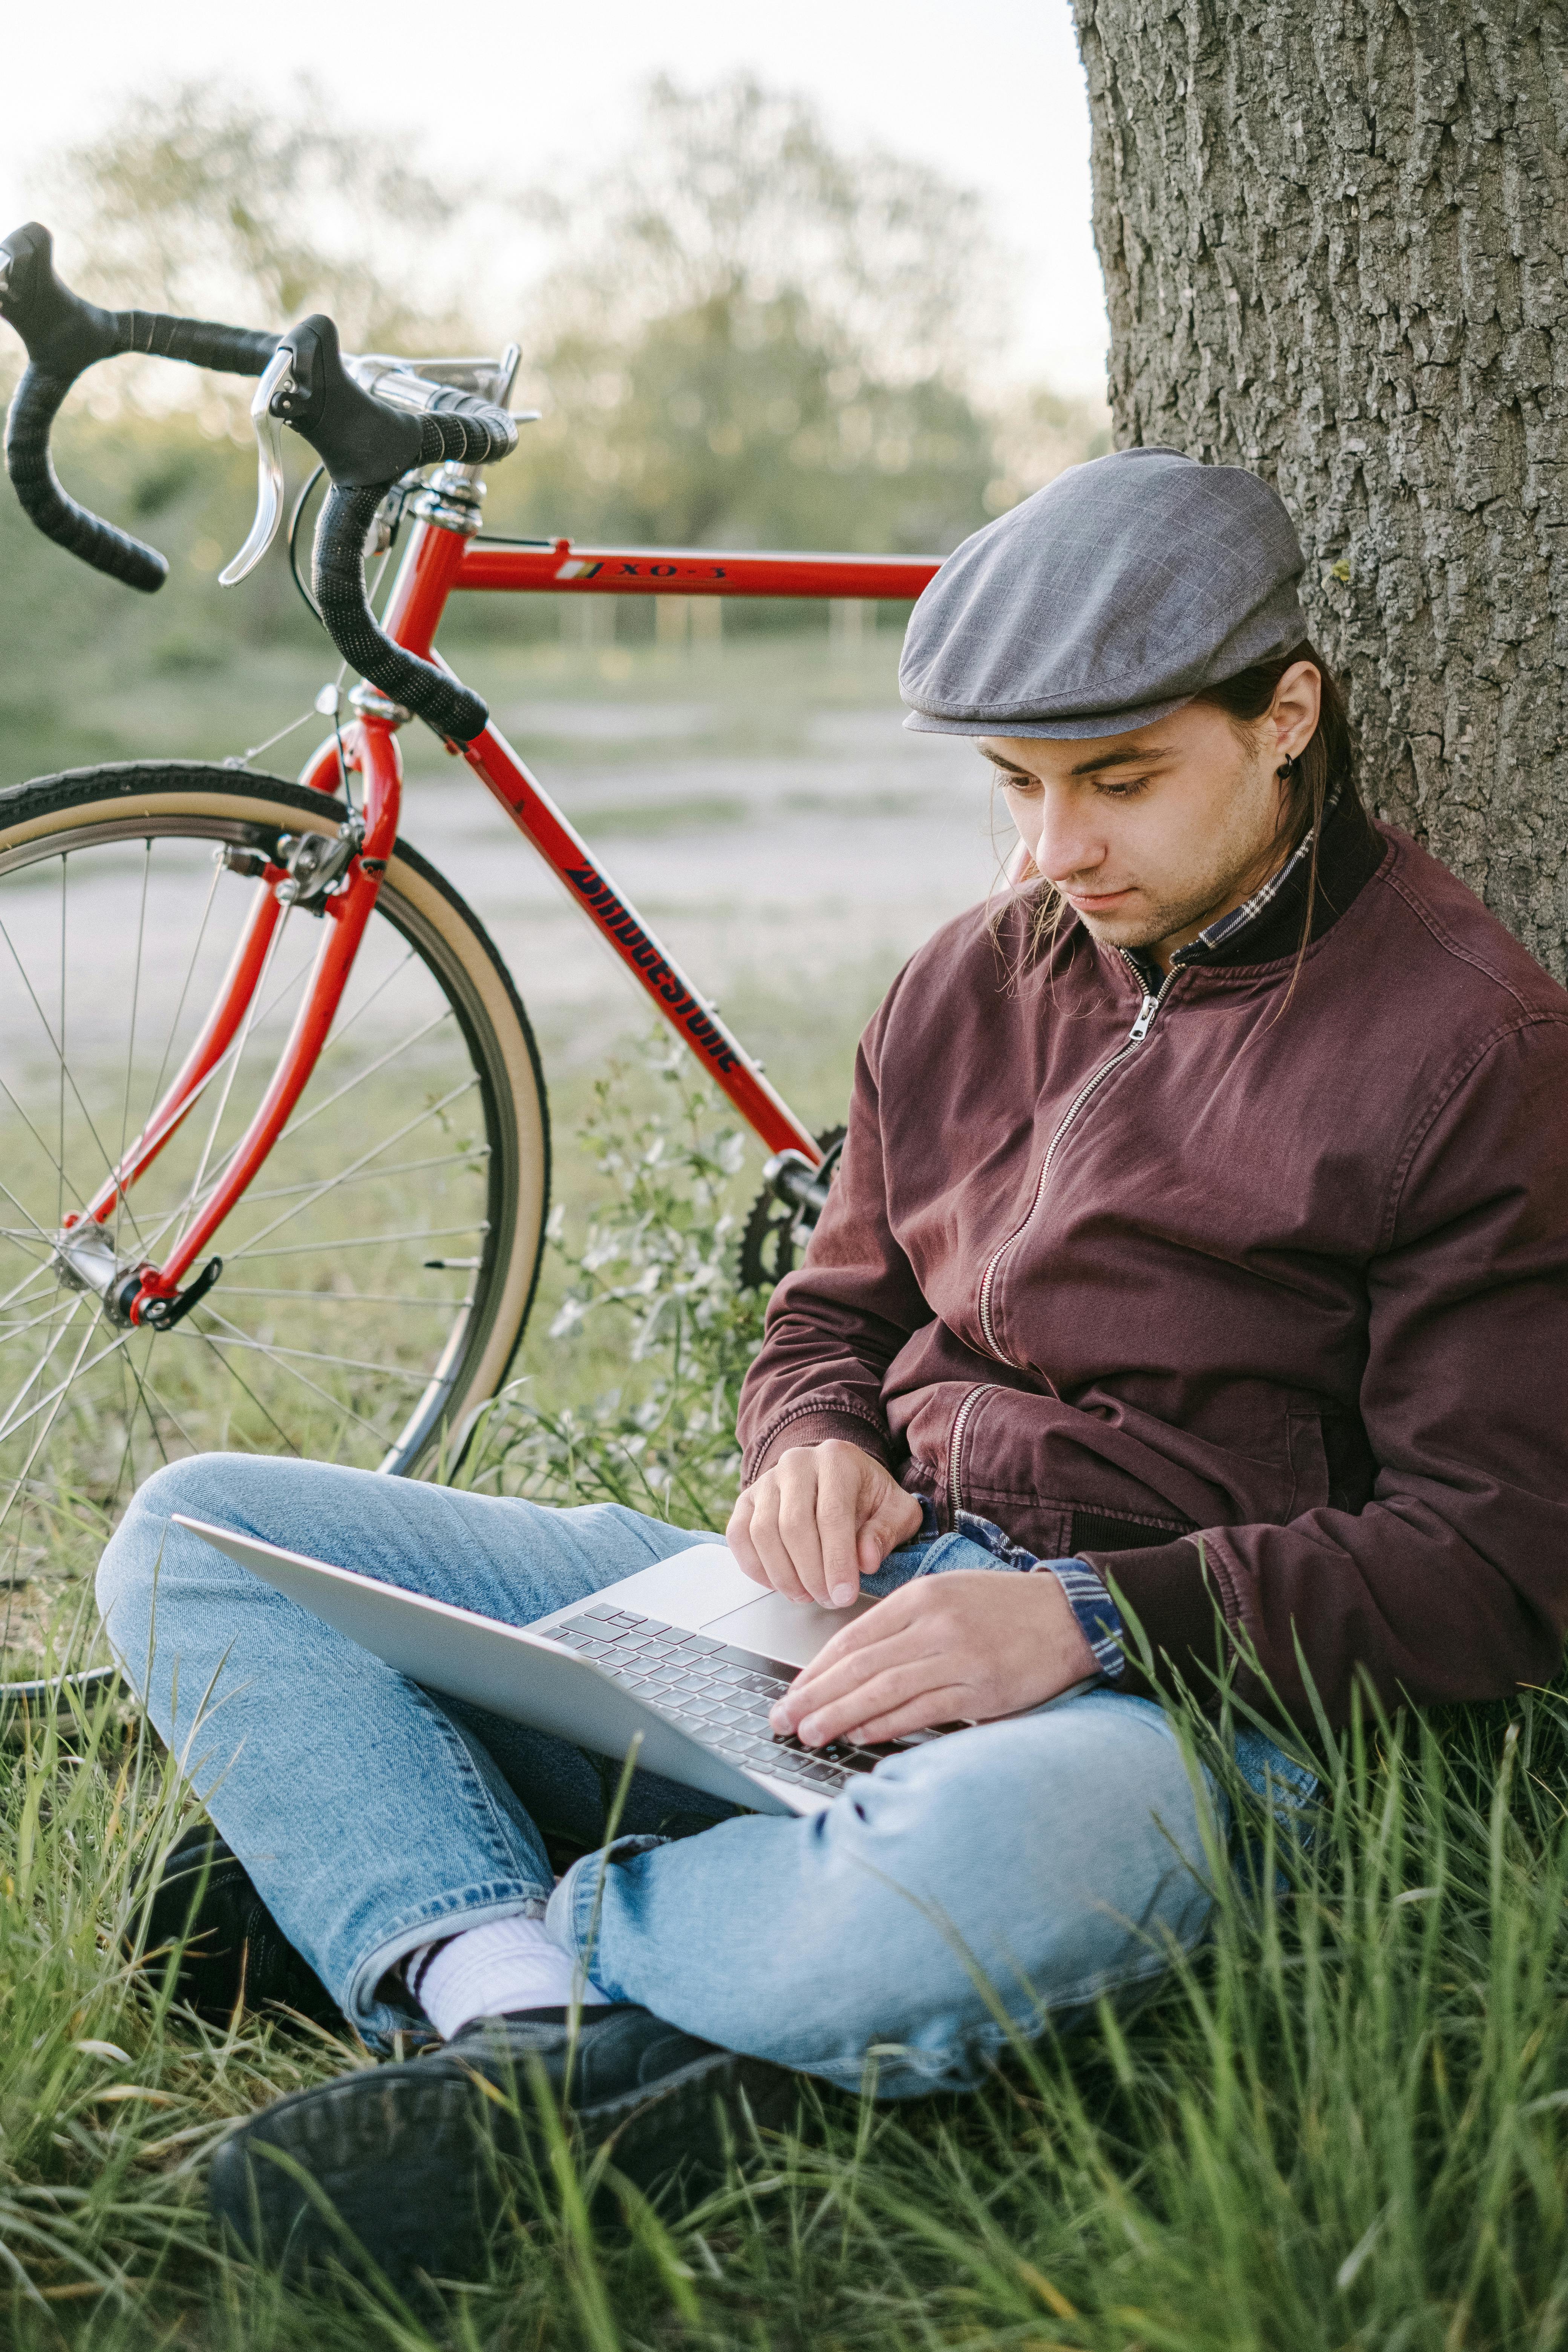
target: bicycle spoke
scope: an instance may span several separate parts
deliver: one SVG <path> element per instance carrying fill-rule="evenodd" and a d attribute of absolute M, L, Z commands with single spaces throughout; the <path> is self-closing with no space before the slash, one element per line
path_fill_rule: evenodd
<path fill-rule="evenodd" d="M 64 1190 L 67 1180 L 64 1165 L 65 1150 L 65 1091 L 68 1085 L 102 1160 L 106 1173 L 113 1176 L 114 1169 L 76 1080 L 68 1066 L 64 1040 L 66 930 L 65 870 L 68 861 L 62 857 L 60 957 L 61 1034 L 58 1043 L 4 922 L 0 919 L 0 938 L 4 938 L 26 988 L 58 1059 L 59 1076 L 58 1103 L 59 1146 L 58 1155 L 51 1155 L 60 1179 L 57 1223 L 64 1223 Z"/>
<path fill-rule="evenodd" d="M 56 1244 L 55 1235 L 47 1232 L 32 1219 L 24 1203 L 0 1180 L 0 1191 L 23 1217 L 26 1218 L 30 1231 L 28 1238 L 46 1246 L 52 1255 Z M 13 1233 L 7 1228 L 7 1237 L 19 1240 L 23 1237 L 19 1233 Z"/>
<path fill-rule="evenodd" d="M 474 1306 L 472 1295 L 458 1298 L 420 1297 L 415 1295 L 309 1290 L 293 1287 L 269 1287 L 231 1285 L 226 1281 L 223 1286 L 225 1298 L 247 1297 L 289 1298 L 303 1304 L 329 1305 L 335 1308 L 342 1306 L 368 1304 L 440 1307 L 444 1310 L 455 1310 Z"/>
<path fill-rule="evenodd" d="M 163 1465 L 168 1465 L 169 1456 L 147 1402 L 145 1387 L 133 1358 L 127 1349 L 118 1359 L 123 1397 L 126 1371 L 135 1382 L 142 1409 L 146 1414 L 153 1437 Z M 113 1489 L 118 1492 L 122 1488 L 127 1466 L 134 1473 L 133 1451 L 135 1414 L 133 1407 L 126 1412 L 126 1440 Z"/>
<path fill-rule="evenodd" d="M 226 1325 L 230 1337 L 227 1340 L 223 1334 L 204 1331 L 191 1336 L 205 1339 L 214 1349 L 235 1343 L 258 1350 L 278 1363 L 279 1369 L 312 1392 L 337 1412 L 346 1414 L 374 1436 L 380 1435 L 374 1425 L 363 1415 L 312 1380 L 294 1364 L 282 1360 L 267 1343 L 251 1340 L 216 1310 L 203 1309 L 198 1311 L 211 1312 L 214 1319 Z M 189 1328 L 182 1324 L 168 1337 L 177 1338 Z"/>
<path fill-rule="evenodd" d="M 53 1168 L 58 1171 L 62 1191 L 68 1184 L 75 1196 L 77 1206 L 85 1208 L 85 1195 L 79 1190 L 67 1173 L 62 1161 L 47 1143 L 15 1096 L 4 1078 L 0 1076 L 0 1091 L 4 1093 Z M 6 1195 L 24 1214 L 28 1213 L 7 1189 Z M 40 1226 L 37 1229 L 42 1233 L 45 1229 Z"/>
<path fill-rule="evenodd" d="M 235 1250 L 226 1263 L 237 1265 L 249 1258 L 338 1251 L 353 1248 L 378 1247 L 406 1242 L 422 1242 L 489 1232 L 489 1221 L 476 1220 L 467 1224 L 445 1228 L 321 1239 L 313 1243 L 299 1243 L 257 1250 L 245 1247 Z"/>
<path fill-rule="evenodd" d="M 222 865 L 215 863 L 200 922 L 188 961 L 142 1124 L 143 1132 L 161 1101 L 163 1087 L 179 1025 L 205 935 L 223 870 Z"/>
<path fill-rule="evenodd" d="M 146 907 L 152 859 L 152 841 L 150 835 L 145 844 L 139 908 L 135 961 L 133 971 L 122 1105 L 120 1147 L 115 1165 L 117 1171 L 123 1167 L 129 1133 L 129 1121 L 146 916 Z M 122 1217 L 127 1208 L 125 1192 L 117 1186 L 112 1245 L 118 1254 Z"/>
<path fill-rule="evenodd" d="M 13 1484 L 10 1496 L 0 1508 L 0 1525 L 2 1528 L 16 1501 L 24 1491 L 35 1462 L 51 1433 L 64 1400 L 91 1339 L 93 1326 L 89 1324 L 75 1363 L 57 1394 L 55 1407 L 44 1427 L 36 1436 L 24 1464 Z M 19 1554 L 22 1530 L 20 1515 L 18 1515 L 11 1556 L 14 1564 Z M 5 1638 L 9 1639 L 10 1611 L 8 1600 L 5 1624 Z"/>
<path fill-rule="evenodd" d="M 255 1350 L 289 1369 L 295 1360 L 320 1363 L 330 1368 L 363 1371 L 423 1387 L 427 1383 L 429 1373 L 408 1371 L 395 1366 L 260 1340 L 244 1333 L 225 1317 L 228 1335 L 207 1334 L 218 1347 L 232 1346 Z M 184 1327 L 178 1327 L 167 1337 L 177 1337 Z"/>
<path fill-rule="evenodd" d="M 407 1054 L 411 1048 L 455 1016 L 448 1005 L 439 1013 L 384 1053 L 338 1090 L 286 1128 L 279 1142 L 289 1140 L 321 1114 L 333 1108 L 364 1081 Z"/>
<path fill-rule="evenodd" d="M 50 1319 L 58 1312 L 59 1300 L 58 1292 L 37 1315 L 21 1323 L 0 1327 L 0 1343 L 8 1343 L 21 1338 L 28 1330 Z"/>
<path fill-rule="evenodd" d="M 0 1432 L 0 1436 L 9 1435 L 54 1404 L 58 1414 L 58 1404 L 69 1389 L 73 1381 L 83 1370 L 91 1370 L 125 1345 L 131 1334 L 123 1332 L 84 1366 L 83 1360 L 97 1325 L 89 1322 L 76 1359 L 65 1379 L 26 1414 Z M 0 1524 L 24 1485 L 44 1438 L 47 1433 L 47 1429 L 35 1442 L 26 1463 L 11 1482 L 11 1499 L 0 1512 Z"/>
<path fill-rule="evenodd" d="M 293 1207 L 283 1212 L 249 1239 L 258 1243 L 331 1191 L 338 1183 L 367 1168 L 379 1155 L 467 1094 L 479 1085 L 477 1077 L 470 1076 L 436 1103 L 430 1104 L 402 1128 L 352 1162 L 341 1176 L 322 1181 L 307 1199 L 297 1202 Z"/>
<path fill-rule="evenodd" d="M 281 1439 L 289 1451 L 299 1457 L 300 1449 L 283 1429 L 236 1368 L 219 1354 L 207 1332 L 197 1330 L 191 1335 L 204 1341 L 222 1370 L 226 1379 L 237 1386 L 257 1408 Z"/>
<path fill-rule="evenodd" d="M 6 1406 L 0 1410 L 0 1440 L 10 1434 L 14 1428 L 24 1424 L 20 1422 L 13 1422 L 11 1417 L 24 1402 L 33 1386 L 45 1376 L 49 1361 L 61 1343 L 78 1310 L 86 1301 L 79 1295 L 71 1300 L 67 1309 L 65 1319 Z M 60 1299 L 58 1294 L 46 1319 L 52 1321 L 59 1307 Z"/>
<path fill-rule="evenodd" d="M 139 1368 L 129 1349 L 120 1360 L 128 1370 L 138 1389 L 154 1441 L 166 1462 L 168 1457 L 156 1424 L 156 1418 L 147 1401 L 150 1397 L 167 1421 L 172 1424 L 194 1453 L 203 1451 L 201 1445 L 153 1381 L 148 1367 L 159 1335 L 153 1335 L 142 1363 Z"/>
<path fill-rule="evenodd" d="M 192 1090 L 184 1106 L 184 1117 L 187 1117 L 209 1088 L 229 1067 L 245 1043 L 241 1035 L 232 1040 L 223 1054 Z M 189 1192 L 142 1237 L 141 1248 L 151 1256 L 165 1234 L 176 1221 L 185 1215 L 190 1206 Z M 261 1011 L 254 1025 L 258 1031 L 298 985 L 303 972 L 309 971 L 309 957 Z M 216 1187 L 245 1139 L 243 1130 L 209 1172 L 211 1184 Z"/>
<path fill-rule="evenodd" d="M 409 948 L 395 966 L 392 968 L 368 994 L 346 1021 L 335 1025 L 318 1059 L 317 1069 L 340 1045 L 361 1019 L 368 1013 L 384 992 L 414 960 L 414 950 Z"/>
<path fill-rule="evenodd" d="M 203 1450 L 199 1443 L 185 1427 L 178 1415 L 153 1382 L 144 1362 L 139 1372 L 132 1364 L 132 1371 L 144 1393 L 154 1401 L 159 1409 L 195 1453 Z M 151 1359 L 153 1349 L 149 1349 L 147 1361 Z"/>
<path fill-rule="evenodd" d="M 468 1150 L 404 1162 L 359 1173 L 345 1173 L 334 1181 L 339 1185 L 364 1181 L 379 1181 L 409 1173 L 458 1165 L 474 1167 L 489 1160 L 489 1147 L 477 1146 Z M 245 1198 L 249 1203 L 290 1197 L 312 1191 L 315 1179 L 285 1186 L 248 1188 Z"/>
<path fill-rule="evenodd" d="M 213 1145 L 249 1038 L 257 997 L 267 978 L 288 926 L 289 908 L 269 941 L 255 991 L 242 1023 L 226 1078 L 216 1108 L 197 1171 L 186 1195 L 186 1207 L 193 1212 L 182 1223 L 182 1234 L 196 1218 L 192 1205 L 199 1198 Z M 176 1236 L 175 1248 L 180 1244 Z"/>
<path fill-rule="evenodd" d="M 15 1410 L 55 1351 L 58 1340 L 52 1342 L 46 1356 L 23 1385 L 0 1423 L 0 1441 L 4 1441 L 29 1423 L 56 1399 L 62 1395 L 80 1371 L 92 1370 L 128 1341 L 129 1328 L 84 1367 L 79 1355 L 64 1381 L 37 1401 L 27 1412 L 11 1417 Z M 79 1306 L 86 1302 L 79 1298 L 73 1301 L 58 1336 L 62 1339 Z M 94 1320 L 89 1324 L 88 1339 L 98 1326 Z M 88 1341 L 84 1340 L 83 1354 Z"/>
<path fill-rule="evenodd" d="M 156 1224 L 143 1239 L 142 1245 L 149 1254 L 155 1251 L 172 1224 L 179 1218 L 186 1216 L 190 1208 L 190 1196 L 188 1192 L 185 1199 Z M 349 1083 L 333 1097 L 317 1108 L 322 1109 L 330 1108 L 358 1084 L 363 1076 L 374 1075 L 390 1060 L 405 1050 L 409 1044 L 417 1042 L 428 1031 L 416 1032 L 413 1039 L 404 1041 L 381 1061 Z M 244 1145 L 245 1134 L 243 1130 L 209 1171 L 209 1196 L 221 1183 L 232 1160 Z M 230 1056 L 245 1042 L 242 1038 L 231 1045 L 220 1061 L 194 1091 L 191 1099 L 192 1106 L 227 1064 Z M 278 994 L 265 1009 L 257 1026 L 260 1027 L 297 983 L 300 974 L 297 974 Z M 310 1122 L 307 1118 L 297 1121 L 294 1126 L 285 1129 L 273 1148 L 277 1150 L 301 1127 Z M 323 1059 L 334 1040 L 330 1040 L 320 1059 Z M 254 1193 L 247 1193 L 247 1198 L 259 1197 Z M 321 1060 L 316 1066 L 319 1071 Z M 438 1022 L 428 1025 L 438 1025 Z"/>
<path fill-rule="evenodd" d="M 47 1261 L 34 1265 L 21 1282 L 15 1286 L 11 1291 L 0 1297 L 0 1309 L 20 1303 L 26 1303 L 25 1295 L 30 1286 L 52 1277 L 58 1280 L 52 1262 Z"/>

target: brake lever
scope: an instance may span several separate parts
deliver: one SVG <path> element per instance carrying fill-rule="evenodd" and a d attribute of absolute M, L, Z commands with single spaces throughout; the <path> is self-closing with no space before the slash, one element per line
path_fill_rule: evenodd
<path fill-rule="evenodd" d="M 237 584 L 258 565 L 274 539 L 282 517 L 285 488 L 282 457 L 283 419 L 272 413 L 273 399 L 281 390 L 293 388 L 293 351 L 286 341 L 279 346 L 259 381 L 249 409 L 258 447 L 258 506 L 249 533 L 238 553 L 218 575 L 219 584 L 226 587 Z"/>

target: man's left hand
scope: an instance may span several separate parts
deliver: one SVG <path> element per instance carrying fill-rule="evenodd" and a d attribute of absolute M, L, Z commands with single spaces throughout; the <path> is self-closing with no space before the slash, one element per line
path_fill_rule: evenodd
<path fill-rule="evenodd" d="M 959 1570 L 910 1582 L 835 1634 L 771 1711 L 772 1728 L 816 1748 L 839 1738 L 871 1744 L 956 1720 L 986 1721 L 1037 1705 L 1100 1671 L 1062 1587 L 1052 1574 Z"/>

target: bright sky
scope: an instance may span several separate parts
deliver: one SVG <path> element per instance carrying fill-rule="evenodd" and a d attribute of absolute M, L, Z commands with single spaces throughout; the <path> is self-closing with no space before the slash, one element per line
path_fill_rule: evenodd
<path fill-rule="evenodd" d="M 48 148 L 83 138 L 133 95 L 209 73 L 280 99 L 301 70 L 341 93 L 346 125 L 360 135 L 416 130 L 425 163 L 491 169 L 509 184 L 554 171 L 566 193 L 610 163 L 630 125 L 637 87 L 659 69 L 689 85 L 745 67 L 769 84 L 812 96 L 835 132 L 916 154 L 988 195 L 994 226 L 1015 263 L 1018 348 L 1007 368 L 1082 392 L 1101 386 L 1106 334 L 1101 279 L 1090 236 L 1087 108 L 1068 0 L 791 0 L 782 8 L 709 0 L 511 0 L 495 12 L 430 8 L 421 0 L 282 0 L 242 9 L 202 0 L 76 0 L 69 11 L 16 9 L 6 27 L 7 140 L 0 159 L 0 233 L 41 209 L 35 169 Z M 439 41 L 444 23 L 474 37 L 473 62 Z"/>

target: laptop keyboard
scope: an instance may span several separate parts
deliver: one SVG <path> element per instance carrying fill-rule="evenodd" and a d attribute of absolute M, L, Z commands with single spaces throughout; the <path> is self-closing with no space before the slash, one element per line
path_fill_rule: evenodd
<path fill-rule="evenodd" d="M 811 1791 L 831 1795 L 854 1774 L 868 1772 L 896 1747 L 864 1748 L 843 1742 L 811 1750 L 793 1738 L 777 1738 L 769 1727 L 769 1710 L 795 1677 L 797 1668 L 601 1602 L 551 1628 L 546 1638 L 577 1652 L 726 1759 Z"/>

